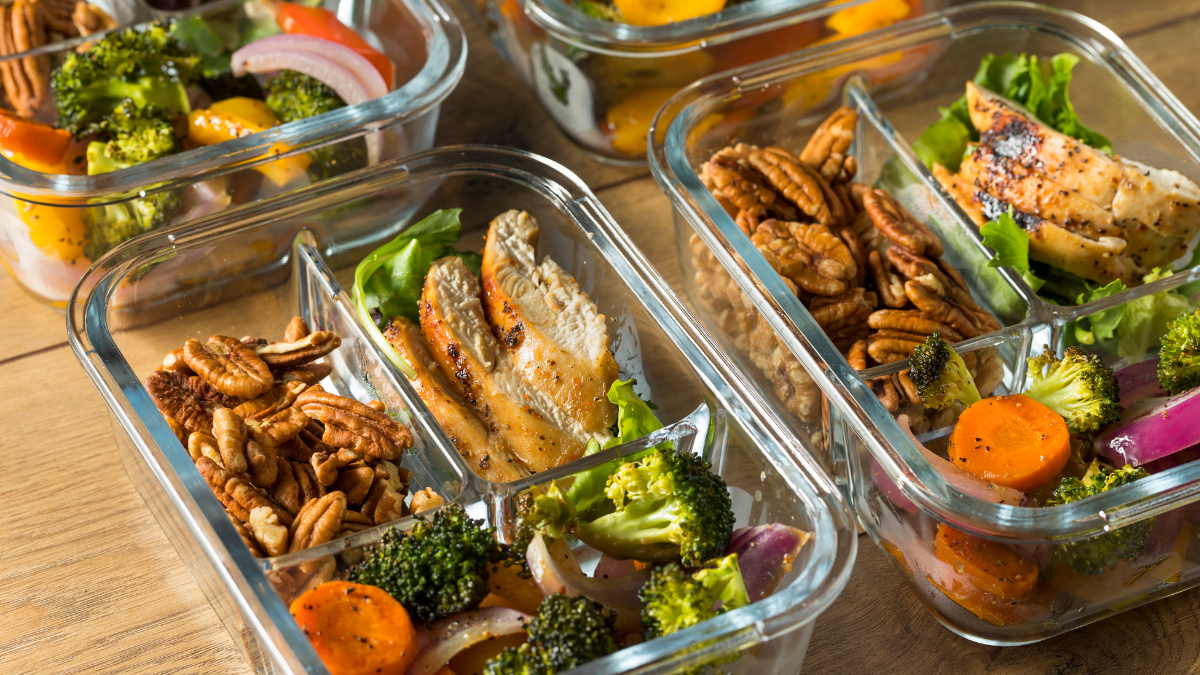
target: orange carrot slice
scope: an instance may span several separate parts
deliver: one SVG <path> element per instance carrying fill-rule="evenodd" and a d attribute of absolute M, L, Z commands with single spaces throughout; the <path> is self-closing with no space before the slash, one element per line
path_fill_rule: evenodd
<path fill-rule="evenodd" d="M 417 656 L 418 649 L 416 632 L 406 611 L 401 604 L 380 588 L 341 581 L 331 581 L 310 590 L 293 601 L 290 611 L 310 641 L 331 675 L 403 675 Z"/>
<path fill-rule="evenodd" d="M 969 406 L 960 416 L 951 434 L 949 446 L 949 456 L 954 465 L 982 479 L 1028 493 L 1049 481 L 1061 471 L 1070 457 L 1070 437 L 1064 419 L 1048 407 L 1020 394 L 983 399 Z"/>
<path fill-rule="evenodd" d="M 1039 571 L 1036 565 L 1022 556 L 1010 546 L 962 532 L 943 524 L 938 524 L 935 546 L 936 556 L 969 579 L 978 589 L 1009 602 L 1015 602 L 1026 596 L 1037 583 Z"/>

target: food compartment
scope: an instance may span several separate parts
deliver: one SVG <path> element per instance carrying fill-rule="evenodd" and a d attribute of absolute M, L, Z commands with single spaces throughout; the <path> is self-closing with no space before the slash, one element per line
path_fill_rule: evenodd
<path fill-rule="evenodd" d="M 802 659 L 814 617 L 832 601 L 847 579 L 856 541 L 848 514 L 831 482 L 797 449 L 784 446 L 775 431 L 756 422 L 760 405 L 711 344 L 698 338 L 693 320 L 585 187 L 555 164 L 517 151 L 470 147 L 419 154 L 384 166 L 370 177 L 348 176 L 309 189 L 284 209 L 269 201 L 237 210 L 210 228 L 154 234 L 103 261 L 81 285 L 70 314 L 72 341 L 78 357 L 110 405 L 124 464 L 247 659 L 258 672 L 323 672 L 323 667 L 285 605 L 297 591 L 343 570 L 362 547 L 380 537 L 380 527 L 357 528 L 325 543 L 273 558 L 256 559 L 140 380 L 187 336 L 201 340 L 213 333 L 278 336 L 293 315 L 302 316 L 311 328 L 334 331 L 342 344 L 322 360 L 333 368 L 323 387 L 361 402 L 380 401 L 393 419 L 411 431 L 415 442 L 397 464 L 412 473 L 407 493 L 426 488 L 510 533 L 516 493 L 557 479 L 566 483 L 575 472 L 666 442 L 686 452 L 701 453 L 728 482 L 738 526 L 774 521 L 811 532 L 784 585 L 773 596 L 684 633 L 626 650 L 592 668 L 624 670 L 632 657 L 654 672 L 754 647 L 739 660 L 748 667 L 793 668 Z M 619 329 L 617 352 L 639 356 L 621 364 L 649 383 L 663 429 L 639 440 L 511 484 L 489 483 L 474 475 L 399 369 L 366 331 L 346 288 L 365 250 L 336 256 L 344 231 L 312 227 L 326 218 L 363 219 L 390 226 L 411 224 L 431 209 L 465 207 L 463 247 L 471 246 L 494 212 L 516 207 L 536 214 L 543 224 L 542 247 L 591 289 Z M 242 262 L 236 277 L 206 277 L 207 266 L 228 256 Z M 240 252 L 252 241 L 271 242 L 262 260 L 244 261 Z M 161 287 L 157 277 L 193 279 L 186 292 Z M 289 589 L 282 598 L 270 581 Z M 595 557 L 582 559 L 590 572 Z"/>
<path fill-rule="evenodd" d="M 482 0 L 463 3 L 484 25 L 502 55 L 568 137 L 602 161 L 630 165 L 643 164 L 649 125 L 660 106 L 686 85 L 710 75 L 842 39 L 913 18 L 946 5 L 940 0 L 871 0 L 840 8 L 837 3 L 808 0 L 777 2 L 756 1 L 733 3 L 714 13 L 701 2 L 690 8 L 699 13 L 670 23 L 633 25 L 612 11 L 614 3 L 600 2 L 570 3 L 559 0 Z M 615 3 L 628 8 L 643 8 L 653 15 L 653 3 Z"/>
<path fill-rule="evenodd" d="M 1196 495 L 1188 485 L 1200 471 L 1190 462 L 1173 468 L 1148 466 L 1151 475 L 1081 501 L 1037 509 L 986 498 L 990 493 L 937 470 L 948 462 L 928 457 L 894 419 L 905 413 L 920 444 L 942 450 L 957 414 L 925 411 L 906 360 L 856 372 L 755 249 L 697 175 L 697 167 L 732 138 L 767 146 L 813 126 L 839 102 L 828 96 L 807 118 L 778 103 L 755 106 L 747 121 L 729 113 L 730 106 L 760 91 L 784 92 L 820 78 L 836 82 L 844 103 L 858 107 L 861 127 L 872 120 L 887 143 L 855 148 L 862 172 L 906 197 L 908 210 L 930 216 L 927 225 L 945 233 L 976 299 L 1006 317 L 1004 329 L 957 344 L 974 376 L 985 380 L 995 396 L 1026 391 L 1029 359 L 1048 346 L 1057 357 L 1076 346 L 1118 371 L 1141 362 L 1165 327 L 1166 315 L 1156 316 L 1153 307 L 1190 308 L 1196 271 L 1159 269 L 1144 286 L 1081 291 L 1052 278 L 1045 286 L 1077 300 L 1075 306 L 1045 301 L 1016 266 L 989 267 L 993 252 L 965 211 L 940 186 L 922 160 L 930 148 L 918 139 L 939 114 L 931 99 L 945 107 L 957 99 L 987 53 L 1024 52 L 1070 66 L 1074 58 L 1049 59 L 1062 52 L 1075 57 L 1069 97 L 1083 124 L 1110 137 L 1118 155 L 1190 175 L 1197 147 L 1196 122 L 1107 29 L 1069 12 L 1012 3 L 959 7 L 838 46 L 702 82 L 664 107 L 652 134 L 652 169 L 677 207 L 677 231 L 695 230 L 729 286 L 773 333 L 774 360 L 758 364 L 764 370 L 788 362 L 803 367 L 823 396 L 821 434 L 797 425 L 797 436 L 828 444 L 831 468 L 850 494 L 866 530 L 898 563 L 930 610 L 953 632 L 991 645 L 1034 642 L 1190 586 L 1194 573 L 1187 557 L 1185 515 Z M 1007 599 L 987 591 L 937 556 L 938 523 L 1033 562 L 1039 579 L 1028 593 Z M 1114 569 L 1090 575 L 1054 567 L 1055 550 L 1127 526 L 1148 531 L 1147 544 L 1118 559 Z M 692 290 L 714 278 L 687 266 L 693 247 L 681 237 L 679 249 L 689 296 L 709 327 L 722 328 L 722 315 L 714 322 Z M 901 77 L 882 78 L 885 60 L 915 59 L 918 64 Z M 1137 382 L 1121 377 L 1153 397 L 1153 377 Z M 1111 119 L 1108 98 L 1124 120 Z M 1021 311 L 1002 311 L 1014 297 Z M 1137 305 L 1141 308 L 1127 315 L 1117 308 Z M 997 286 L 988 280 L 994 274 L 1006 283 Z M 872 136 L 860 131 L 856 146 Z"/>
<path fill-rule="evenodd" d="M 8 270 L 28 292 L 45 302 L 62 308 L 77 280 L 94 261 L 122 242 L 150 230 L 185 224 L 234 206 L 297 190 L 314 182 L 432 146 L 440 103 L 460 80 L 465 61 L 465 42 L 455 18 L 437 2 L 383 0 L 371 3 L 358 30 L 394 64 L 395 87 L 372 99 L 275 126 L 276 116 L 262 103 L 235 96 L 260 96 L 216 79 L 202 80 L 219 98 L 195 84 L 183 133 L 177 152 L 139 163 L 119 162 L 92 148 L 96 168 L 89 176 L 88 143 L 74 140 L 63 130 L 27 122 L 17 126 L 18 132 L 36 133 L 37 142 L 7 148 L 1 161 L 0 254 Z M 257 0 L 211 5 L 174 17 L 175 34 L 196 54 L 197 71 L 215 73 L 238 46 L 282 34 Z M 46 55 L 45 80 L 73 51 L 66 42 Z M 337 2 L 299 10 L 329 17 L 345 13 Z M 35 120 L 52 123 L 57 115 L 49 93 Z M 362 230 L 353 236 L 369 239 L 373 233 Z M 329 95 L 313 91 L 312 101 Z"/>

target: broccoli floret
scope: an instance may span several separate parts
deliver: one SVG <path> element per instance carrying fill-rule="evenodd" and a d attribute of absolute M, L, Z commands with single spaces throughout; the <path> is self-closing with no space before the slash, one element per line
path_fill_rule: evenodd
<path fill-rule="evenodd" d="M 1159 354 L 1158 379 L 1163 389 L 1170 394 L 1182 392 L 1200 386 L 1200 310 L 1179 316 L 1168 325 L 1167 332 L 1161 339 L 1161 346 Z"/>
<path fill-rule="evenodd" d="M 481 527 L 482 521 L 471 519 L 460 505 L 452 504 L 438 511 L 430 522 L 418 516 L 410 532 L 405 533 L 393 528 L 385 532 L 380 543 L 370 552 L 365 560 L 350 571 L 349 581 L 381 587 L 402 604 L 417 623 L 429 623 L 458 612 L 477 608 L 488 592 L 487 580 L 490 567 L 507 559 L 507 549 L 495 539 L 494 529 Z"/>
<path fill-rule="evenodd" d="M 1100 574 L 1113 568 L 1119 559 L 1131 560 L 1149 543 L 1149 537 L 1155 518 L 1150 518 L 1139 522 L 1076 542 L 1055 546 L 1055 557 L 1073 571 L 1086 576 Z M 1115 470 L 1101 465 L 1094 459 L 1083 479 L 1065 478 L 1045 504 L 1049 506 L 1071 503 L 1146 477 L 1150 474 L 1145 469 L 1127 466 Z"/>
<path fill-rule="evenodd" d="M 316 78 L 294 71 L 284 70 L 266 84 L 266 105 L 283 124 L 312 117 L 344 107 L 346 102 L 331 88 Z M 355 138 L 322 147 L 311 152 L 312 161 L 308 170 L 310 178 L 315 182 L 356 170 L 367 166 L 366 144 L 363 138 Z"/>
<path fill-rule="evenodd" d="M 172 120 L 173 114 L 156 106 L 137 107 L 131 99 L 125 99 L 99 126 L 101 133 L 109 138 L 108 142 L 98 141 L 88 144 L 88 175 L 105 173 L 172 154 L 180 150 L 180 144 Z"/>
<path fill-rule="evenodd" d="M 655 569 L 639 594 L 643 606 L 642 617 L 646 629 L 645 638 L 651 639 L 679 631 L 728 611 L 745 606 L 750 602 L 735 553 L 714 561 L 692 574 L 687 572 L 677 564 L 671 563 Z"/>
<path fill-rule="evenodd" d="M 1104 365 L 1098 356 L 1088 354 L 1078 347 L 1069 347 L 1060 361 L 1049 351 L 1028 360 L 1031 384 L 1024 394 L 1055 411 L 1066 420 L 1069 430 L 1074 433 L 1091 433 L 1106 425 L 1119 419 L 1119 385 L 1111 369 Z"/>
<path fill-rule="evenodd" d="M 104 120 L 127 98 L 138 107 L 154 106 L 171 112 L 185 114 L 190 111 L 186 87 L 199 79 L 200 58 L 179 46 L 170 35 L 170 22 L 160 19 L 143 29 L 130 28 L 107 35 L 85 52 L 68 52 L 66 59 L 52 74 L 51 82 L 58 114 L 59 126 L 77 137 L 83 137 L 99 131 Z"/>
<path fill-rule="evenodd" d="M 518 648 L 507 648 L 485 664 L 484 675 L 550 675 L 572 669 L 618 650 L 613 612 L 605 612 L 602 605 L 585 597 L 570 597 L 560 594 L 553 594 L 546 597 L 539 606 L 537 614 L 527 626 L 528 642 Z"/>
<path fill-rule="evenodd" d="M 87 238 L 83 253 L 91 260 L 96 260 L 109 250 L 130 239 L 165 225 L 182 202 L 182 190 L 167 190 L 123 202 L 87 208 L 84 212 L 83 217 Z M 91 146 L 89 146 L 89 163 L 91 160 Z"/>
<path fill-rule="evenodd" d="M 946 408 L 956 399 L 969 406 L 981 398 L 968 368 L 960 355 L 943 340 L 940 331 L 936 331 L 916 347 L 910 360 L 909 376 L 917 388 L 926 408 L 938 410 Z"/>
<path fill-rule="evenodd" d="M 621 13 L 614 5 L 594 0 L 577 0 L 573 5 L 585 15 L 608 22 L 619 23 L 625 23 Z"/>
<path fill-rule="evenodd" d="M 724 552 L 730 541 L 734 523 L 731 500 L 725 482 L 710 471 L 711 466 L 698 456 L 671 448 L 656 448 L 642 459 L 624 464 L 608 479 L 606 493 L 615 507 L 614 511 L 590 521 L 577 523 L 573 531 L 580 540 L 615 558 L 648 561 L 681 559 L 686 566 L 697 566 Z"/>

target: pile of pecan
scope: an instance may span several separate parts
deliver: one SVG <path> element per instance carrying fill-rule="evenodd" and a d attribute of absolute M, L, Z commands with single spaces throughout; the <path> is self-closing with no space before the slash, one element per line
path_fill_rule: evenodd
<path fill-rule="evenodd" d="M 0 6 L 0 56 L 11 56 L 70 38 L 89 35 L 117 27 L 117 22 L 99 7 L 82 0 L 17 0 Z M 28 118 L 44 117 L 51 102 L 50 80 L 50 57 L 45 54 L 0 62 L 0 75 L 8 106 L 22 116 Z"/>
<path fill-rule="evenodd" d="M 741 143 L 720 149 L 699 170 L 704 183 L 857 371 L 908 358 L 919 343 L 936 330 L 951 343 L 1000 329 L 998 321 L 972 299 L 965 280 L 943 258 L 942 241 L 888 193 L 854 181 L 857 160 L 849 153 L 857 123 L 857 110 L 842 106 L 821 124 L 799 156 L 777 147 L 760 148 Z M 777 396 L 804 421 L 815 421 L 820 413 L 820 394 L 816 385 L 697 236 L 691 239 L 696 284 L 726 333 L 772 381 Z M 921 403 L 906 373 L 872 383 L 877 395 L 893 413 L 904 403 Z M 1000 377 L 1000 362 L 989 360 L 985 380 Z"/>
<path fill-rule="evenodd" d="M 342 340 L 329 331 L 310 331 L 302 317 L 293 318 L 281 342 L 214 335 L 205 343 L 192 339 L 166 356 L 161 367 L 146 378 L 145 386 L 217 498 L 221 501 L 249 549 L 259 557 L 295 552 L 408 515 L 407 497 L 411 474 L 397 464 L 414 440 L 409 429 L 390 418 L 380 400 L 365 404 L 325 391 L 319 383 L 332 371 L 329 365 L 314 362 L 336 349 Z M 413 494 L 411 508 L 414 512 L 441 505 L 443 499 L 428 489 Z"/>

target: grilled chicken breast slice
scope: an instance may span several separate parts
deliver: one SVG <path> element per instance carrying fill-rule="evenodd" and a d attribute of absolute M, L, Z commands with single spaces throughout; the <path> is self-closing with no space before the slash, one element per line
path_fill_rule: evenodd
<path fill-rule="evenodd" d="M 395 351 L 416 372 L 416 377 L 409 380 L 415 390 L 472 470 L 485 479 L 497 482 L 509 482 L 527 475 L 528 471 L 503 438 L 489 430 L 451 386 L 442 372 L 439 365 L 426 348 L 420 328 L 404 317 L 392 318 L 383 335 Z"/>
<path fill-rule="evenodd" d="M 1130 244 L 1128 253 L 1143 270 L 1170 262 L 1182 254 L 1187 242 L 1200 230 L 1200 186 L 1179 172 L 1148 167 L 1132 160 L 1111 156 L 1043 125 L 1020 106 L 972 83 L 967 83 L 968 110 L 974 126 L 980 131 L 982 143 L 996 152 L 1053 181 L 1093 203 L 1111 211 L 1113 222 L 1124 230 Z"/>
<path fill-rule="evenodd" d="M 582 456 L 587 442 L 567 432 L 561 424 L 565 414 L 534 387 L 520 377 L 508 352 L 500 346 L 485 318 L 480 299 L 481 291 L 478 281 L 458 257 L 449 257 L 435 261 L 425 279 L 420 306 L 421 327 L 432 355 L 453 387 L 491 432 L 503 438 L 511 450 L 533 471 L 541 471 L 558 466 Z"/>
<path fill-rule="evenodd" d="M 492 220 L 483 254 L 482 268 L 483 306 L 486 315 L 520 375 L 565 412 L 573 434 L 583 438 L 596 437 L 603 441 L 611 437 L 610 428 L 617 420 L 617 407 L 608 400 L 607 393 L 618 374 L 618 367 L 610 349 L 605 317 L 572 276 L 547 257 L 539 264 L 535 263 L 539 228 L 536 220 L 527 212 L 511 210 Z"/>
<path fill-rule="evenodd" d="M 1113 217 L 1110 212 L 1040 174 L 1033 172 L 1018 162 L 1005 157 L 988 146 L 979 144 L 971 146 L 968 156 L 963 159 L 959 174 L 966 182 L 1021 210 L 1035 215 L 1076 233 L 1092 239 L 1123 236 L 1122 230 L 1113 224 Z"/>
<path fill-rule="evenodd" d="M 1132 261 L 1121 254 L 1126 245 L 1125 240 L 1114 237 L 1103 237 L 1097 240 L 1081 236 L 1055 224 L 1013 208 L 1013 218 L 1026 232 L 1029 239 L 1029 254 L 1031 259 L 1048 264 L 1089 280 L 1105 284 L 1118 278 L 1131 285 L 1137 277 Z M 946 191 L 979 227 L 1009 211 L 1010 205 L 967 183 L 940 164 L 932 166 L 932 173 Z"/>

